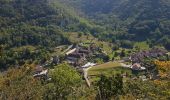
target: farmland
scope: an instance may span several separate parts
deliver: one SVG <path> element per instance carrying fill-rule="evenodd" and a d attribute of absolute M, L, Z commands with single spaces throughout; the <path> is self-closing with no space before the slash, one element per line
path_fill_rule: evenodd
<path fill-rule="evenodd" d="M 93 67 L 88 70 L 88 76 L 90 77 L 90 81 L 92 82 L 98 80 L 100 75 L 102 74 L 108 76 L 112 76 L 112 75 L 125 73 L 132 74 L 131 70 L 126 68 L 121 67 L 120 63 L 116 62 L 110 62 L 106 63 L 99 65 Z"/>

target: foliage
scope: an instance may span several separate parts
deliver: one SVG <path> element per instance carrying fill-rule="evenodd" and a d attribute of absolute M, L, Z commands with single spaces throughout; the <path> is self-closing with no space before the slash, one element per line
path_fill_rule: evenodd
<path fill-rule="evenodd" d="M 36 63 L 40 63 L 42 59 L 46 59 L 47 61 L 49 51 L 49 47 L 50 49 L 62 44 L 70 44 L 70 42 L 67 38 L 63 36 L 63 31 L 81 31 L 76 29 L 70 28 L 70 26 L 80 27 L 79 26 L 79 19 L 75 16 L 77 15 L 73 16 L 66 10 L 65 9 L 67 8 L 62 8 L 62 4 L 56 1 L 42 0 L 31 1 L 29 0 L 1 0 L 0 3 L 1 3 L 0 12 L 0 45 L 1 49 L 0 58 L 0 69 L 6 69 L 11 66 L 13 65 L 18 66 L 22 65 L 26 62 Z M 19 48 L 25 46 L 27 46 L 30 45 L 36 48 L 37 50 L 32 51 L 27 48 L 20 51 L 15 50 L 12 48 Z"/>
<path fill-rule="evenodd" d="M 77 71 L 75 69 L 71 68 L 71 66 L 65 64 L 61 64 L 61 65 L 56 66 L 53 71 L 52 69 L 50 73 L 51 81 L 51 82 L 47 84 L 46 89 L 47 87 L 47 91 L 45 95 L 45 99 L 66 99 L 70 96 L 74 97 L 75 93 L 79 91 L 77 91 L 77 87 L 80 86 L 81 82 L 81 78 Z"/>
<path fill-rule="evenodd" d="M 124 89 L 128 96 L 129 95 L 134 95 L 132 96 L 136 99 L 147 99 L 160 100 L 160 99 L 164 100 L 169 99 L 169 89 L 170 87 L 167 85 L 169 84 L 168 80 L 166 81 L 143 81 L 145 82 L 138 80 L 129 80 L 129 81 L 125 83 L 124 88 Z"/>
<path fill-rule="evenodd" d="M 0 81 L 0 99 L 6 100 L 9 99 L 13 100 L 18 99 L 18 100 L 33 99 L 37 99 L 41 100 L 43 95 L 43 89 L 41 84 L 40 81 L 37 80 L 33 78 L 33 77 L 30 73 L 32 69 L 32 66 L 27 66 L 27 65 L 21 68 L 17 69 L 15 69 L 13 68 L 8 70 L 3 77 L 1 74 Z"/>
<path fill-rule="evenodd" d="M 146 67 L 148 74 L 156 76 L 158 72 L 161 76 L 160 80 L 150 81 L 145 82 L 137 80 L 133 81 L 131 78 L 128 82 L 123 83 L 123 79 L 120 75 L 111 77 L 104 76 L 102 75 L 97 85 L 98 89 L 90 92 L 82 87 L 82 81 L 80 76 L 74 68 L 66 64 L 59 65 L 54 68 L 54 70 L 51 70 L 49 76 L 52 78 L 47 81 L 36 79 L 32 76 L 33 72 L 32 68 L 36 65 L 26 65 L 29 64 L 43 64 L 48 61 L 53 48 L 60 45 L 68 45 L 72 43 L 88 42 L 89 43 L 93 42 L 96 43 L 102 53 L 95 57 L 96 62 L 104 62 L 109 61 L 113 54 L 113 49 L 116 50 L 120 47 L 131 49 L 135 47 L 139 49 L 147 49 L 156 45 L 163 46 L 170 51 L 170 12 L 170 0 L 0 0 L 0 70 L 5 70 L 0 77 L 0 99 L 6 100 L 7 99 L 14 99 L 18 100 L 33 99 L 76 99 L 88 94 L 94 96 L 97 90 L 99 99 L 119 99 L 118 96 L 127 97 L 129 96 L 134 99 L 149 99 L 153 100 L 170 99 L 169 66 L 170 66 L 169 61 L 157 61 L 153 62 L 153 59 L 144 59 L 142 64 Z M 118 64 L 108 63 L 108 65 L 99 65 L 98 68 L 90 70 L 93 75 L 103 73 L 125 71 L 121 69 Z M 114 56 L 115 58 L 120 55 L 122 57 L 126 56 L 125 49 L 120 52 L 115 51 Z M 167 60 L 167 57 L 161 57 L 162 60 Z M 119 69 L 113 69 L 115 66 Z M 126 94 L 121 94 L 125 91 Z M 65 57 L 60 56 L 61 59 Z M 16 67 L 14 68 L 10 68 L 8 67 Z"/>
<path fill-rule="evenodd" d="M 49 52 L 45 49 L 41 48 L 37 48 L 37 50 L 35 49 L 36 50 L 31 50 L 32 47 L 26 46 L 24 47 L 19 48 L 21 49 L 17 48 L 13 48 L 8 50 L 3 50 L 1 55 L 0 56 L 0 69 L 3 70 L 1 69 L 5 70 L 9 67 L 17 65 L 15 66 L 21 66 L 25 64 L 26 63 L 40 63 L 38 64 L 45 63 L 41 61 L 45 60 L 45 62 L 48 58 L 49 60 L 49 54 L 48 54 Z"/>
<path fill-rule="evenodd" d="M 157 61 L 159 60 L 155 61 L 154 62 L 158 68 L 160 76 L 163 77 L 168 77 L 168 76 L 170 73 L 170 61 Z"/>
<path fill-rule="evenodd" d="M 99 38 L 106 41 L 113 41 L 115 44 L 115 40 L 130 40 L 132 44 L 135 42 L 143 41 L 147 41 L 152 45 L 162 45 L 169 49 L 169 45 L 170 43 L 168 38 L 165 43 L 161 40 L 165 37 L 169 37 L 169 19 L 169 15 L 170 7 L 169 5 L 170 3 L 168 0 L 142 0 L 138 1 L 132 0 L 104 0 L 106 1 L 100 0 L 92 0 L 94 1 L 88 0 L 62 0 L 64 3 L 73 7 L 77 10 L 85 15 L 90 20 L 94 23 L 98 25 L 100 27 L 101 25 L 103 29 L 99 31 L 92 31 L 93 34 Z"/>
<path fill-rule="evenodd" d="M 133 49 L 133 44 L 134 46 L 133 42 L 127 41 L 129 40 L 123 40 L 125 41 L 121 41 L 121 47 L 126 48 Z"/>
<path fill-rule="evenodd" d="M 108 77 L 101 75 L 100 79 L 97 84 L 98 88 L 98 96 L 97 98 L 102 100 L 107 99 L 105 100 L 110 100 L 111 98 L 115 96 L 115 98 L 118 94 L 122 94 L 123 92 L 123 80 L 121 76 L 119 75 L 114 76 L 112 77 Z"/>

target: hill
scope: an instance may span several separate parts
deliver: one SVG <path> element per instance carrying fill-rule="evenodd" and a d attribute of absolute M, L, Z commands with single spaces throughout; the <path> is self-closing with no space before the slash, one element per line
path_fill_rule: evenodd
<path fill-rule="evenodd" d="M 49 53 L 49 48 L 50 49 L 59 45 L 64 44 L 70 44 L 69 40 L 63 36 L 63 32 L 75 32 L 82 31 L 86 32 L 86 31 L 90 30 L 90 26 L 89 22 L 80 17 L 70 9 L 64 5 L 55 0 L 4 0 L 0 0 L 0 52 L 0 65 L 2 68 L 6 68 L 7 66 L 15 64 L 19 65 L 29 59 L 31 62 L 35 59 L 42 59 L 48 55 L 44 55 Z M 24 47 L 23 49 L 18 51 L 13 49 L 16 49 L 20 47 Z M 36 48 L 33 53 L 32 49 L 32 45 L 34 49 L 35 48 Z M 46 50 L 41 50 L 44 49 Z"/>
<path fill-rule="evenodd" d="M 136 41 L 146 41 L 151 47 L 157 45 L 165 46 L 168 49 L 170 49 L 169 30 L 170 26 L 169 22 L 170 22 L 169 16 L 170 8 L 168 0 L 149 0 L 151 1 L 143 0 L 138 1 L 132 0 L 105 0 L 107 1 L 99 0 L 38 0 L 34 1 L 26 0 L 1 0 L 0 15 L 0 36 L 1 58 L 0 66 L 8 66 L 7 63 L 10 65 L 14 63 L 21 63 L 20 59 L 24 57 L 24 53 L 15 54 L 16 50 L 14 48 L 23 46 L 32 47 L 27 50 L 23 49 L 18 52 L 25 52 L 34 48 L 38 48 L 43 55 L 42 51 L 50 51 L 46 49 L 50 49 L 59 45 L 70 44 L 71 42 L 68 37 L 63 36 L 63 33 L 68 32 L 75 32 L 90 33 L 94 36 L 100 40 L 112 43 L 119 46 L 131 48 Z M 43 57 L 37 54 L 36 58 L 44 58 L 45 54 Z M 47 50 L 40 50 L 41 47 Z M 26 59 L 32 59 L 32 56 L 31 56 Z M 17 61 L 13 60 L 17 58 Z"/>
<path fill-rule="evenodd" d="M 162 46 L 170 50 L 170 0 L 0 0 L 0 100 L 28 100 L 32 99 L 39 100 L 72 100 L 110 100 L 114 99 L 127 100 L 146 100 L 170 100 L 170 53 L 165 50 Z M 150 49 L 155 46 L 155 48 Z"/>
<path fill-rule="evenodd" d="M 124 39 L 132 41 L 148 41 L 148 44 L 150 44 L 150 46 L 155 45 L 162 45 L 169 49 L 169 43 L 170 45 L 169 38 L 170 29 L 169 31 L 170 26 L 169 21 L 170 23 L 170 4 L 169 6 L 170 2 L 169 0 L 64 0 L 63 2 L 72 6 L 79 11 L 81 11 L 81 15 L 86 17 L 90 20 L 91 20 L 98 25 L 99 25 L 106 28 L 105 33 L 110 34 L 112 35 L 112 39 L 111 40 L 114 40 L 117 36 L 116 40 L 120 40 Z M 109 41 L 111 37 L 110 35 L 109 35 Z M 116 36 L 114 35 L 112 34 L 117 34 Z M 105 35 L 105 37 L 108 37 L 108 36 Z"/>

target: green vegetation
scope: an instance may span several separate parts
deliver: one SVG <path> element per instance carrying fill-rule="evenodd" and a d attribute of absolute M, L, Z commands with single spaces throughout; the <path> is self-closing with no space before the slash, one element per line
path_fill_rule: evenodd
<path fill-rule="evenodd" d="M 127 73 L 128 75 L 132 75 L 132 73 L 131 69 L 121 67 L 120 63 L 116 62 L 107 62 L 109 63 L 105 63 L 100 65 L 94 66 L 88 70 L 88 74 L 90 78 L 90 81 L 93 82 L 94 82 L 100 79 L 99 77 L 100 75 L 111 76 L 113 75 Z"/>
<path fill-rule="evenodd" d="M 1 0 L 0 3 L 1 4 L 0 11 L 0 27 L 1 25 L 0 32 L 0 51 L 1 49 L 0 56 L 0 69 L 6 69 L 10 67 L 11 66 L 15 65 L 19 66 L 25 64 L 26 62 L 35 63 L 33 62 L 40 63 L 42 59 L 48 60 L 47 59 L 49 58 L 45 57 L 45 58 L 41 56 L 48 56 L 49 52 L 51 53 L 51 50 L 55 47 L 61 45 L 66 45 L 70 44 L 70 41 L 66 38 L 65 38 L 63 34 L 64 32 L 62 31 L 82 31 L 90 29 L 88 25 L 87 26 L 84 20 L 80 21 L 80 20 L 76 15 L 71 13 L 60 3 L 56 1 L 40 0 L 33 1 L 27 0 Z M 36 49 L 35 52 L 30 52 L 30 47 L 26 48 L 26 52 L 23 48 L 22 51 L 18 51 L 17 48 L 22 48 L 26 46 L 31 46 Z"/>
<path fill-rule="evenodd" d="M 59 65 L 54 68 L 55 69 L 50 72 L 51 82 L 47 84 L 46 89 L 47 87 L 47 94 L 45 94 L 45 98 L 48 99 L 67 99 L 70 97 L 68 96 L 72 96 L 75 94 L 72 94 L 78 92 L 76 87 L 78 87 L 82 84 L 81 82 L 81 78 L 79 74 L 78 74 L 76 70 L 73 69 L 69 66 L 65 64 L 61 65 Z"/>
<path fill-rule="evenodd" d="M 100 65 L 94 66 L 92 68 L 91 67 L 89 71 L 101 70 L 105 69 L 109 69 L 114 68 L 119 66 L 121 65 L 117 62 L 107 62 L 109 63 L 105 63 Z"/>
<path fill-rule="evenodd" d="M 60 64 L 62 65 L 55 66 L 54 70 L 51 70 L 49 76 L 52 78 L 49 81 L 41 79 L 37 79 L 33 77 L 34 69 L 35 65 L 25 65 L 19 68 L 15 68 L 9 69 L 6 73 L 6 74 L 0 76 L 0 99 L 6 99 L 4 100 L 13 99 L 17 99 L 21 100 L 28 99 L 47 100 L 48 99 L 61 99 L 66 98 L 64 99 L 73 98 L 82 98 L 88 95 L 88 93 L 82 93 L 84 92 L 81 90 L 85 90 L 88 92 L 88 89 L 84 89 L 83 82 L 80 75 L 79 74 L 75 69 L 70 66 L 65 64 Z"/>
<path fill-rule="evenodd" d="M 88 75 L 91 76 L 92 76 L 92 81 L 93 79 L 94 78 L 102 74 L 108 76 L 115 75 L 113 74 L 118 74 L 129 73 L 127 74 L 132 75 L 132 73 L 130 69 L 126 68 L 118 67 L 114 67 L 116 68 L 105 69 L 101 70 L 101 69 L 89 71 Z M 94 76 L 94 77 L 93 78 L 93 76 Z"/>
<path fill-rule="evenodd" d="M 160 45 L 165 47 L 169 50 L 169 31 L 170 33 L 169 26 L 169 21 L 170 23 L 169 15 L 170 7 L 168 4 L 170 4 L 170 1 L 166 0 L 142 0 L 138 1 L 130 0 L 105 0 L 107 1 L 99 0 L 92 0 L 94 1 L 88 0 L 62 0 L 64 3 L 69 5 L 77 9 L 77 12 L 81 12 L 82 13 L 90 20 L 96 24 L 102 27 L 103 28 L 98 28 L 93 31 L 92 30 L 92 34 L 103 40 L 115 43 L 118 40 L 128 40 L 132 41 L 127 44 L 129 48 L 129 44 L 133 44 L 135 42 L 147 41 L 150 46 Z"/>
<path fill-rule="evenodd" d="M 102 50 L 103 51 L 107 53 L 108 55 L 112 53 L 112 50 L 113 44 L 109 43 L 105 41 L 102 41 L 97 38 L 96 38 L 90 34 L 86 34 L 73 32 L 66 32 L 68 33 L 64 33 L 64 36 L 71 42 L 77 44 L 81 44 L 79 45 L 84 44 L 81 46 L 87 46 L 87 47 L 92 43 L 96 44 L 94 45 L 101 48 Z"/>
<path fill-rule="evenodd" d="M 149 49 L 149 45 L 145 42 L 136 42 L 134 46 L 134 48 L 137 48 L 141 50 L 148 50 Z"/>
<path fill-rule="evenodd" d="M 115 99 L 118 95 L 123 94 L 123 77 L 121 77 L 118 73 L 118 75 L 110 77 L 108 77 L 101 75 L 100 79 L 97 84 L 99 90 L 98 93 L 97 99 L 101 99 L 101 100 L 105 99 L 112 100 L 110 99 L 114 97 Z"/>
<path fill-rule="evenodd" d="M 142 66 L 146 66 L 146 72 L 134 74 L 132 70 L 127 68 L 124 68 L 116 61 L 124 59 L 133 53 L 143 50 L 147 50 L 153 47 L 163 47 L 170 51 L 170 0 L 0 0 L 0 99 L 5 100 L 59 100 L 73 100 L 93 100 L 97 99 L 102 100 L 110 100 L 114 99 L 119 100 L 134 100 L 138 99 L 161 100 L 170 100 L 170 81 L 169 62 L 165 62 L 170 60 L 168 55 L 149 59 L 141 59 Z M 87 57 L 88 61 L 100 64 L 89 69 L 87 78 L 93 83 L 89 89 L 86 85 L 85 80 L 83 80 L 83 74 L 81 69 L 76 69 L 69 65 L 63 63 L 65 60 L 65 50 L 71 45 L 75 46 L 77 44 L 85 47 L 94 46 L 91 57 Z M 43 78 L 35 77 L 36 66 L 43 66 L 43 68 L 48 69 L 49 73 Z M 145 75 L 147 79 L 142 80 L 141 75 Z M 156 66 L 154 62 L 155 59 L 159 60 Z M 156 76 L 156 79 L 151 77 Z"/>
<path fill-rule="evenodd" d="M 19 69 L 15 69 L 13 68 L 8 70 L 5 75 L 1 75 L 0 78 L 0 99 L 18 99 L 22 100 L 27 99 L 42 99 L 43 91 L 43 86 L 40 81 L 33 79 L 35 78 L 31 75 L 30 71 L 32 70 L 31 67 L 26 65 Z"/>

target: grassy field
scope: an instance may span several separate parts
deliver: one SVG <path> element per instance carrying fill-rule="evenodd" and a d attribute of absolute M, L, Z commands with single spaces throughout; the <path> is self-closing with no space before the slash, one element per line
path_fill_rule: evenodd
<path fill-rule="evenodd" d="M 91 76 L 97 76 L 101 74 L 107 75 L 111 75 L 119 73 L 123 73 L 126 72 L 130 73 L 132 72 L 128 69 L 120 67 L 122 66 L 117 62 L 111 62 L 103 64 L 96 66 L 95 66 L 88 70 L 88 75 Z"/>
<path fill-rule="evenodd" d="M 120 66 L 121 65 L 117 62 L 110 62 L 106 63 L 92 67 L 93 68 L 89 69 L 89 71 L 93 71 L 100 70 L 108 69 Z"/>
<path fill-rule="evenodd" d="M 145 42 L 136 42 L 134 46 L 135 47 L 137 47 L 141 49 L 142 50 L 148 50 L 149 49 L 149 45 Z"/>
<path fill-rule="evenodd" d="M 93 82 L 94 82 L 100 79 L 99 76 L 102 74 L 107 76 L 111 76 L 117 74 L 121 74 L 126 72 L 127 73 L 130 75 L 132 74 L 132 71 L 129 69 L 121 67 L 121 65 L 117 62 L 111 62 L 107 63 L 100 65 L 95 66 L 88 70 L 88 76 L 90 77 L 90 81 Z"/>

